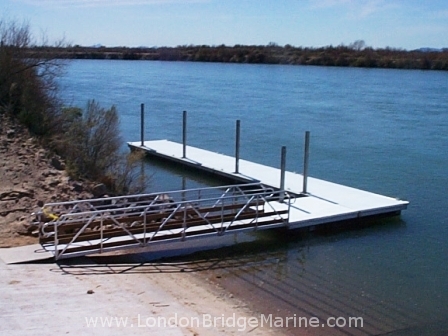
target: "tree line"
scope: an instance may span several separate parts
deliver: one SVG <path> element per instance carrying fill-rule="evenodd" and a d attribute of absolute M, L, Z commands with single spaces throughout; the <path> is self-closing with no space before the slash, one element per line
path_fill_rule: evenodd
<path fill-rule="evenodd" d="M 265 64 L 313 65 L 320 66 L 329 66 L 406 69 L 448 70 L 448 48 L 438 50 L 422 49 L 409 51 L 404 49 L 386 48 L 374 48 L 366 46 L 363 40 L 359 40 L 349 45 L 329 46 L 317 48 L 303 47 L 295 47 L 290 45 L 280 46 L 274 43 L 266 45 L 242 45 L 228 46 L 188 45 L 173 47 L 141 47 L 137 48 L 119 47 L 85 47 L 77 45 L 62 48 L 58 47 L 37 47 L 30 50 L 30 54 L 49 55 L 64 59 L 104 59 L 137 60 L 182 61 Z"/>

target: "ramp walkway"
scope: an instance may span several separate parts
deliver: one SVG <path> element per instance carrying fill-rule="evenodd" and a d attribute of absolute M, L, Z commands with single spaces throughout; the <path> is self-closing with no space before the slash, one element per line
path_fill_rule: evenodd
<path fill-rule="evenodd" d="M 144 247 L 152 244 L 175 240 L 182 241 L 189 237 L 208 236 L 213 235 L 220 236 L 228 232 L 263 229 L 287 226 L 291 199 L 289 195 L 264 186 L 259 183 L 246 184 L 194 189 L 169 192 L 54 203 L 46 204 L 37 215 L 35 224 L 39 226 L 39 241 L 45 251 L 51 252 L 56 260 L 66 258 L 127 248 Z"/>

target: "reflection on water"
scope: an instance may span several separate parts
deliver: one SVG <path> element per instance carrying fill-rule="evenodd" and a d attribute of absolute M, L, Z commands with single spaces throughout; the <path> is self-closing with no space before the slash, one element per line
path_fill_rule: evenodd
<path fill-rule="evenodd" d="M 191 189 L 207 187 L 211 187 L 231 184 L 234 181 L 231 181 L 204 173 L 199 174 L 190 168 L 180 165 L 174 164 L 162 159 L 152 158 L 145 158 L 143 165 L 144 172 L 149 178 L 149 187 L 147 192 L 158 192 Z"/>

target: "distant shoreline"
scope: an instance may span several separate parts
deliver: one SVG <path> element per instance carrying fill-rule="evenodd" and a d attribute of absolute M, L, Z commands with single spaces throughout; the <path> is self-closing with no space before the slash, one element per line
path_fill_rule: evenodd
<path fill-rule="evenodd" d="M 432 70 L 443 70 L 448 71 L 448 48 L 438 49 L 420 49 L 411 51 L 390 48 L 374 49 L 369 47 L 361 48 L 355 48 L 351 46 L 331 46 L 320 48 L 294 47 L 289 45 L 281 46 L 270 44 L 266 46 L 251 46 L 237 45 L 232 47 L 223 45 L 219 46 L 206 46 L 151 47 L 130 48 L 126 47 L 89 47 L 77 46 L 61 48 L 57 47 L 36 47 L 28 49 L 28 56 L 42 58 L 81 59 L 141 60 L 176 61 L 260 64 L 278 64 L 353 67 L 371 68 L 409 69 Z"/>

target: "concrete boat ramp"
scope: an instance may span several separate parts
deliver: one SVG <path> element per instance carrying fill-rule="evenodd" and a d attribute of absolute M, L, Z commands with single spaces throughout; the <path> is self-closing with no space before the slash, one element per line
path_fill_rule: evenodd
<path fill-rule="evenodd" d="M 287 227 L 293 229 L 306 227 L 333 222 L 377 215 L 397 215 L 408 206 L 409 202 L 314 178 L 307 177 L 307 191 L 303 194 L 304 184 L 303 174 L 285 171 L 284 188 L 281 188 L 281 169 L 271 167 L 245 160 L 238 159 L 238 174 L 236 171 L 235 158 L 206 150 L 166 140 L 154 140 L 141 142 L 129 142 L 128 144 L 131 148 L 144 150 L 151 157 L 156 157 L 195 169 L 206 172 L 242 183 L 248 183 L 259 182 L 266 186 L 285 191 L 297 196 L 291 202 Z M 278 209 L 286 207 L 285 203 L 273 202 L 272 205 Z"/>

